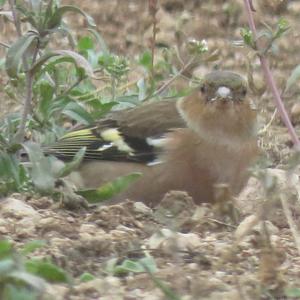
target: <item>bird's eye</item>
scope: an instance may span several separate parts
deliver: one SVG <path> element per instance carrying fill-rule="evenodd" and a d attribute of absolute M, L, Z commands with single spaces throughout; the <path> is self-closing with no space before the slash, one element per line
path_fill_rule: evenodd
<path fill-rule="evenodd" d="M 200 89 L 201 93 L 205 93 L 206 92 L 206 88 L 203 84 Z"/>
<path fill-rule="evenodd" d="M 248 89 L 244 88 L 242 90 L 242 96 L 246 96 L 247 92 L 247 90 Z"/>

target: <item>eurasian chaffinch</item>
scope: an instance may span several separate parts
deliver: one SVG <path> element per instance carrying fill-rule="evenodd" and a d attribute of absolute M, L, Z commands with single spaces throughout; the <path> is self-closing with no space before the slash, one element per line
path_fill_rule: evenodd
<path fill-rule="evenodd" d="M 258 154 L 256 131 L 256 112 L 247 94 L 247 86 L 245 80 L 238 74 L 227 71 L 214 71 L 205 76 L 201 85 L 185 98 L 175 101 L 171 100 L 146 103 L 134 108 L 113 112 L 92 127 L 76 130 L 67 134 L 53 145 L 47 148 L 46 152 L 54 155 L 61 159 L 70 159 L 83 146 L 87 147 L 84 160 L 76 173 L 71 175 L 71 179 L 78 187 L 95 188 L 120 176 L 126 175 L 132 172 L 140 172 L 144 174 L 126 190 L 117 196 L 116 200 L 130 199 L 144 202 L 151 206 L 157 204 L 162 198 L 165 193 L 171 190 L 179 190 L 186 191 L 193 198 L 196 203 L 207 202 L 213 203 L 215 199 L 214 186 L 221 184 L 227 184 L 234 196 L 240 192 L 248 177 L 247 170 L 250 165 Z"/>

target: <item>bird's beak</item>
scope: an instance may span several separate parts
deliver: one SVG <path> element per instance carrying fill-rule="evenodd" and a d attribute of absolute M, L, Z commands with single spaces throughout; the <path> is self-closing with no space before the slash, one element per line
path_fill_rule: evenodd
<path fill-rule="evenodd" d="M 217 99 L 224 100 L 224 101 L 232 99 L 232 92 L 230 88 L 223 86 L 222 86 L 218 88 L 216 92 L 216 96 L 215 98 Z"/>

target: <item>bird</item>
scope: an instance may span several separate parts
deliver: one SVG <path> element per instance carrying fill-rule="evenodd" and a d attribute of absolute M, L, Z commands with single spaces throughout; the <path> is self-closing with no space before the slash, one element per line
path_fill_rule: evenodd
<path fill-rule="evenodd" d="M 193 198 L 195 203 L 215 203 L 216 199 L 215 187 L 221 184 L 227 185 L 233 195 L 239 194 L 249 177 L 248 168 L 253 164 L 259 153 L 257 142 L 257 113 L 252 101 L 247 92 L 247 81 L 240 75 L 232 71 L 219 70 L 210 72 L 204 76 L 202 81 L 188 96 L 175 100 L 148 101 L 136 107 L 112 112 L 91 126 L 79 128 L 69 132 L 53 144 L 46 146 L 44 151 L 62 160 L 71 160 L 80 148 L 86 147 L 84 158 L 78 169 L 70 175 L 70 180 L 79 188 L 96 188 L 119 177 L 135 172 L 139 172 L 143 175 L 134 182 L 125 190 L 113 198 L 112 203 L 119 202 L 128 199 L 135 201 L 141 201 L 152 207 L 158 204 L 166 193 L 173 190 L 185 191 Z"/>

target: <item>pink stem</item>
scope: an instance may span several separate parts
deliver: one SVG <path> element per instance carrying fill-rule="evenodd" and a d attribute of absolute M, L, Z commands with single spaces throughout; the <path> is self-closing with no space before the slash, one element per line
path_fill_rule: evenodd
<path fill-rule="evenodd" d="M 279 92 L 271 72 L 268 61 L 264 54 L 261 54 L 259 57 L 266 81 L 273 95 L 275 103 L 282 120 L 287 128 L 292 140 L 296 150 L 300 152 L 300 142 L 292 124 L 285 108 Z M 257 36 L 257 32 L 253 16 L 250 1 L 252 0 L 244 0 L 244 4 L 245 6 L 248 19 L 249 26 L 254 36 L 256 41 Z"/>

